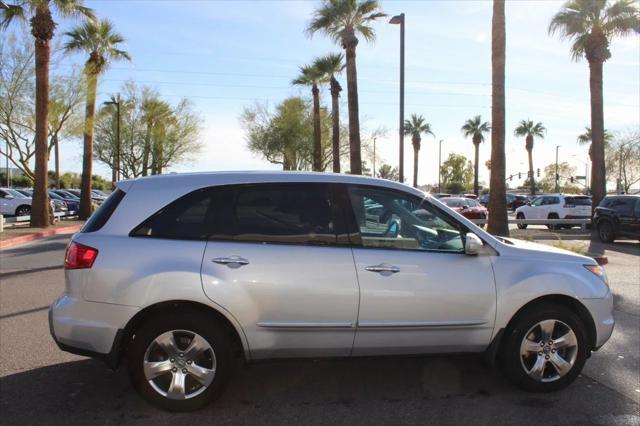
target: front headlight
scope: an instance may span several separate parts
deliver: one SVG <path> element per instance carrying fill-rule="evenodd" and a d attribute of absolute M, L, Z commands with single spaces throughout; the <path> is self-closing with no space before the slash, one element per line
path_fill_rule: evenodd
<path fill-rule="evenodd" d="M 608 286 L 608 279 L 605 271 L 603 267 L 599 265 L 583 265 L 584 267 L 592 273 L 597 276 Z"/>

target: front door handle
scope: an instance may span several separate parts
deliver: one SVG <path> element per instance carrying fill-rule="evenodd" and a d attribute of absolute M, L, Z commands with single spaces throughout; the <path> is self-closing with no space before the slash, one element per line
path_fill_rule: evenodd
<path fill-rule="evenodd" d="M 397 266 L 385 264 L 380 264 L 378 265 L 374 265 L 365 267 L 365 270 L 372 272 L 385 273 L 396 273 L 400 272 L 400 268 Z"/>
<path fill-rule="evenodd" d="M 238 256 L 231 256 L 229 257 L 220 257 L 212 259 L 212 262 L 219 264 L 233 266 L 237 267 L 246 265 L 250 263 L 248 260 Z"/>

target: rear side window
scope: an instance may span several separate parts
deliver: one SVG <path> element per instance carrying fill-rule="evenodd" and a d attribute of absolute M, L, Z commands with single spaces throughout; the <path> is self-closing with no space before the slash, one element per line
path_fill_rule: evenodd
<path fill-rule="evenodd" d="M 93 214 L 84 225 L 80 232 L 86 233 L 91 232 L 95 232 L 103 227 L 112 215 L 125 195 L 124 191 L 118 189 L 113 192 L 97 210 Z"/>
<path fill-rule="evenodd" d="M 634 199 L 630 198 L 618 198 L 612 203 L 611 208 L 617 211 L 620 215 L 631 216 L 634 208 Z"/>
<path fill-rule="evenodd" d="M 588 197 L 565 197 L 565 204 L 575 206 L 591 206 L 591 199 Z"/>
<path fill-rule="evenodd" d="M 201 189 L 188 194 L 168 205 L 150 217 L 132 231 L 130 236 L 163 238 L 170 239 L 203 240 L 209 236 L 209 225 L 212 221 L 214 191 L 210 189 Z"/>
<path fill-rule="evenodd" d="M 234 240 L 245 241 L 308 244 L 335 244 L 337 239 L 333 221 L 333 204 L 330 186 L 323 184 L 263 184 L 239 187 L 232 215 L 234 224 Z"/>

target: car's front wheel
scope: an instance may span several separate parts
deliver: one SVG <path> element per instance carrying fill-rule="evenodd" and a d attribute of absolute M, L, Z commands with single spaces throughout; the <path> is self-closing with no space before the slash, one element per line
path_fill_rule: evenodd
<path fill-rule="evenodd" d="M 229 338 L 222 327 L 218 327 L 212 319 L 199 313 L 183 312 L 179 315 L 170 314 L 153 318 L 137 331 L 129 351 L 129 371 L 133 385 L 147 401 L 161 408 L 172 411 L 189 411 L 201 408 L 214 399 L 226 385 L 232 368 L 232 346 Z"/>
<path fill-rule="evenodd" d="M 540 392 L 548 392 L 561 389 L 572 383 L 580 373 L 590 351 L 583 322 L 574 312 L 563 306 L 550 304 L 526 310 L 516 318 L 507 335 L 502 358 L 507 376 L 517 385 L 527 391 Z"/>
<path fill-rule="evenodd" d="M 23 205 L 25 206 L 20 206 L 16 209 L 15 214 L 15 216 L 29 216 L 31 213 L 31 207 L 27 205 Z"/>
<path fill-rule="evenodd" d="M 609 243 L 613 242 L 615 238 L 614 232 L 612 224 L 609 221 L 605 220 L 599 223 L 597 227 L 599 237 L 602 242 Z"/>

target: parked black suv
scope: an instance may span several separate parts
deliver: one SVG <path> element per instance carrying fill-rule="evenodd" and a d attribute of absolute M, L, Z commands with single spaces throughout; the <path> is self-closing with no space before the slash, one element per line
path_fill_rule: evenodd
<path fill-rule="evenodd" d="M 617 195 L 613 196 L 607 196 L 603 199 L 595 210 L 593 219 L 593 223 L 598 231 L 598 235 L 603 242 L 612 242 L 619 237 L 627 237 L 640 240 L 640 195 Z"/>

